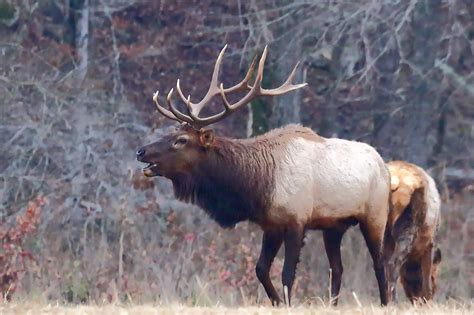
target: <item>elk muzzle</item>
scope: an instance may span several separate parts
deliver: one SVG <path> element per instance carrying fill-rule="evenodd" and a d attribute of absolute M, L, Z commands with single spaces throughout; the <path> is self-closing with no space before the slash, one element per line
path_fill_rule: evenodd
<path fill-rule="evenodd" d="M 141 148 L 136 151 L 136 156 L 138 161 L 142 161 L 140 160 L 145 156 L 146 150 L 143 148 Z"/>
<path fill-rule="evenodd" d="M 148 177 L 158 176 L 157 167 L 157 163 L 152 163 L 146 159 L 146 150 L 145 148 L 141 148 L 136 151 L 136 155 L 137 161 L 144 163 L 145 163 L 149 164 L 143 168 L 142 169 L 143 174 Z"/>

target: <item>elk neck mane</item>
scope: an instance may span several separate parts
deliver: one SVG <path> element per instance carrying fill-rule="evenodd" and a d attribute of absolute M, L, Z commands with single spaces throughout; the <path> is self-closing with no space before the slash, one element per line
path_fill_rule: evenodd
<path fill-rule="evenodd" d="M 207 157 L 197 165 L 195 170 L 189 174 L 180 176 L 173 180 L 174 191 L 177 198 L 184 201 L 194 203 L 202 208 L 219 224 L 223 227 L 232 227 L 239 222 L 245 220 L 258 221 L 268 207 L 274 185 L 273 173 L 275 165 L 272 153 L 272 148 L 264 141 L 257 141 L 241 140 L 216 137 L 214 144 L 207 152 Z"/>

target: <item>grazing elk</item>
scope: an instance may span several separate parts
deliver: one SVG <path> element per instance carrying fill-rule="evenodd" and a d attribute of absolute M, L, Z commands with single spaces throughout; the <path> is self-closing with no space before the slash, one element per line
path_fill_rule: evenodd
<path fill-rule="evenodd" d="M 426 301 L 432 298 L 436 290 L 438 267 L 441 260 L 441 250 L 434 247 L 434 238 L 440 221 L 440 197 L 434 181 L 423 169 L 413 164 L 402 161 L 394 161 L 387 164 L 391 175 L 391 198 L 392 210 L 389 216 L 389 224 L 392 228 L 392 235 L 394 243 L 386 248 L 392 257 L 389 268 L 392 297 L 396 300 L 396 285 L 399 277 L 407 297 L 413 303 L 417 300 Z"/>
<path fill-rule="evenodd" d="M 219 70 L 225 47 L 217 58 L 209 89 L 200 103 L 192 103 L 189 96 L 185 97 L 177 80 L 176 89 L 187 109 L 187 113 L 179 112 L 171 102 L 173 88 L 167 96 L 168 109 L 159 104 L 157 91 L 153 98 L 158 111 L 166 117 L 181 123 L 176 129 L 155 142 L 137 150 L 137 160 L 149 164 L 142 170 L 147 177 L 162 176 L 172 180 L 175 195 L 178 199 L 198 205 L 220 225 L 227 228 L 245 220 L 257 223 L 263 230 L 262 248 L 255 271 L 273 305 L 280 303 L 280 298 L 269 277 L 269 269 L 283 242 L 286 247 L 282 275 L 286 303 L 290 304 L 291 292 L 305 232 L 309 229 L 322 229 L 327 253 L 332 271 L 332 295 L 337 296 L 340 288 L 342 268 L 340 247 L 342 236 L 349 227 L 358 223 L 371 255 L 380 293 L 381 303 L 385 305 L 388 301 L 388 288 L 383 257 L 383 242 L 389 207 L 390 177 L 387 167 L 375 149 L 366 144 L 339 139 L 327 139 L 300 125 L 290 125 L 251 139 L 231 139 L 214 135 L 213 130 L 202 128 L 224 118 L 258 96 L 277 96 L 303 87 L 307 84 L 291 84 L 296 71 L 296 65 L 284 84 L 274 89 L 263 89 L 261 85 L 267 48 L 263 50 L 253 84 L 250 83 L 256 61 L 254 59 L 244 79 L 237 85 L 226 89 L 218 81 Z M 225 110 L 205 118 L 199 117 L 199 113 L 214 96 L 220 96 Z M 239 91 L 247 93 L 233 105 L 228 102 L 228 95 Z"/>

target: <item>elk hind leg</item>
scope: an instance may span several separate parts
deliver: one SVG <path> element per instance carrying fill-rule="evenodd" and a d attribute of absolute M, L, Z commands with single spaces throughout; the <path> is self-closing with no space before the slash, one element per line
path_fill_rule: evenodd
<path fill-rule="evenodd" d="M 331 270 L 331 293 L 330 300 L 333 305 L 337 305 L 341 284 L 343 271 L 343 267 L 340 248 L 343 235 L 347 229 L 342 230 L 334 229 L 329 229 L 323 231 L 324 244 L 329 263 Z"/>
<path fill-rule="evenodd" d="M 381 228 L 377 226 L 372 226 L 364 223 L 360 223 L 360 229 L 363 235 L 373 261 L 373 266 L 378 284 L 381 303 L 383 305 L 387 305 L 389 300 L 388 287 L 383 249 L 384 236 L 385 232 L 385 228 Z"/>

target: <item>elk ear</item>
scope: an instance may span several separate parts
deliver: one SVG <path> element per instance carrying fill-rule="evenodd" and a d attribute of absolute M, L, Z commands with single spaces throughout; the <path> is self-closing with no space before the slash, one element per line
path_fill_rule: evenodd
<path fill-rule="evenodd" d="M 205 147 L 209 147 L 213 142 L 214 141 L 214 137 L 213 130 L 211 129 L 203 129 L 205 130 L 201 130 L 200 133 L 199 140 L 201 145 Z"/>
<path fill-rule="evenodd" d="M 441 250 L 438 248 L 437 247 L 433 254 L 433 264 L 436 265 L 440 263 L 442 259 Z"/>

